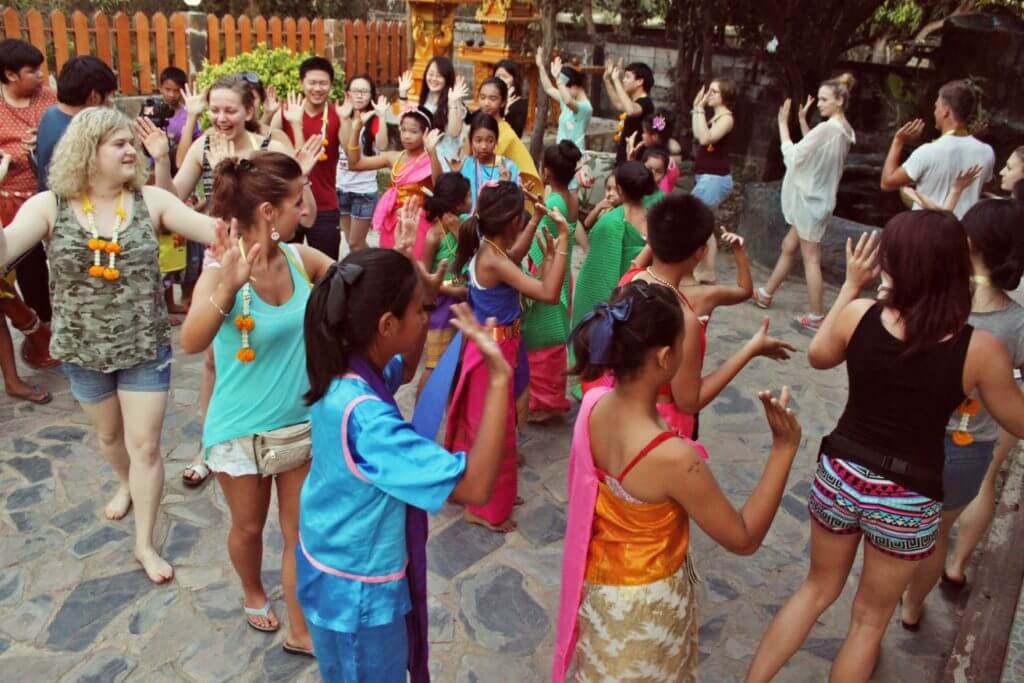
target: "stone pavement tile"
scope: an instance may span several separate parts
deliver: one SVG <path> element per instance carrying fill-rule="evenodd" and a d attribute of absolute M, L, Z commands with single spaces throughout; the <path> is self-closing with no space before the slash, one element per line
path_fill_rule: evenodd
<path fill-rule="evenodd" d="M 48 458 L 37 456 L 17 456 L 3 459 L 4 464 L 20 473 L 29 483 L 37 483 L 52 477 L 53 472 L 51 463 Z"/>
<path fill-rule="evenodd" d="M 546 589 L 552 589 L 556 594 L 561 584 L 562 548 L 551 545 L 543 548 L 523 547 L 507 547 L 496 555 L 496 561 L 516 568 Z"/>
<path fill-rule="evenodd" d="M 316 662 L 310 658 L 287 654 L 279 644 L 270 647 L 263 656 L 261 669 L 254 679 L 261 683 L 275 683 L 281 681 L 293 681 L 301 674 L 308 671 L 316 671 Z"/>
<path fill-rule="evenodd" d="M 535 546 L 544 546 L 564 538 L 566 523 L 566 514 L 561 506 L 547 500 L 542 500 L 538 502 L 528 502 L 516 515 L 518 526 L 518 533 Z"/>
<path fill-rule="evenodd" d="M 505 534 L 496 533 L 474 524 L 456 522 L 431 537 L 427 547 L 428 565 L 433 572 L 447 579 L 451 579 L 500 547 L 506 542 Z"/>
<path fill-rule="evenodd" d="M 109 544 L 119 544 L 122 550 L 130 552 L 130 544 L 124 541 L 131 538 L 130 534 L 121 528 L 107 524 L 105 524 L 81 537 L 72 547 L 73 554 L 80 559 L 90 556 L 103 549 Z"/>
<path fill-rule="evenodd" d="M 53 479 L 12 490 L 7 496 L 5 506 L 8 511 L 23 510 L 40 506 L 51 501 L 55 495 L 56 487 Z"/>
<path fill-rule="evenodd" d="M 184 521 L 175 521 L 171 526 L 167 539 L 162 548 L 162 556 L 169 562 L 173 564 L 189 556 L 201 536 L 199 527 Z"/>
<path fill-rule="evenodd" d="M 18 655 L 6 654 L 0 664 L 4 680 L 9 681 L 32 682 L 41 681 L 56 681 L 79 662 L 85 659 L 87 655 L 54 655 L 46 654 Z"/>
<path fill-rule="evenodd" d="M 25 563 L 45 555 L 49 557 L 55 557 L 58 550 L 63 547 L 63 538 L 59 531 L 50 529 L 43 529 L 26 534 L 20 534 L 10 531 L 0 534 L 0 568 Z"/>
<path fill-rule="evenodd" d="M 260 633 L 249 627 L 241 617 L 234 626 L 203 641 L 193 640 L 177 660 L 177 665 L 182 673 L 204 683 L 222 683 L 228 681 L 241 680 L 240 676 L 260 654 L 271 646 L 272 638 L 271 634 Z"/>
<path fill-rule="evenodd" d="M 460 617 L 469 637 L 489 650 L 512 654 L 528 654 L 533 652 L 543 639 L 551 623 L 551 619 L 544 609 L 525 589 L 522 574 L 517 570 L 501 565 L 487 568 L 476 574 L 471 574 L 459 580 L 457 586 L 461 599 Z"/>
<path fill-rule="evenodd" d="M 128 633 L 132 635 L 139 635 L 147 633 L 163 619 L 170 609 L 179 599 L 179 590 L 161 590 L 153 592 L 139 603 L 136 610 L 132 613 L 128 621 Z"/>
<path fill-rule="evenodd" d="M 429 630 L 429 641 L 432 646 L 437 643 L 449 643 L 453 641 L 455 636 L 455 623 L 451 610 L 443 604 L 435 599 L 430 598 L 428 602 Z"/>
<path fill-rule="evenodd" d="M 71 678 L 78 683 L 118 683 L 127 679 L 137 666 L 136 660 L 122 652 L 112 648 L 104 648 L 96 653 L 81 666 L 71 673 Z"/>
<path fill-rule="evenodd" d="M 144 572 L 140 570 L 89 580 L 79 584 L 65 600 L 49 627 L 46 646 L 54 650 L 80 652 L 86 650 L 100 632 L 128 605 L 151 591 L 154 587 Z M 173 590 L 170 586 L 162 590 Z"/>
<path fill-rule="evenodd" d="M 526 659 L 519 657 L 495 655 L 490 653 L 484 654 L 470 653 L 461 658 L 457 674 L 454 680 L 458 683 L 488 683 L 498 681 L 540 681 L 545 679 L 546 670 L 540 671 Z M 450 677 L 438 680 L 452 680 Z"/>
<path fill-rule="evenodd" d="M 8 604 L 18 599 L 20 595 L 23 585 L 24 575 L 22 568 L 18 567 L 13 567 L 6 569 L 0 569 L 0 606 Z"/>
<path fill-rule="evenodd" d="M 35 640 L 45 626 L 54 610 L 54 598 L 46 593 L 22 602 L 11 609 L 0 612 L 0 632 L 4 633 L 14 641 L 31 642 Z"/>
<path fill-rule="evenodd" d="M 67 534 L 74 535 L 100 521 L 98 500 L 90 499 L 66 509 L 50 518 L 50 523 Z"/>

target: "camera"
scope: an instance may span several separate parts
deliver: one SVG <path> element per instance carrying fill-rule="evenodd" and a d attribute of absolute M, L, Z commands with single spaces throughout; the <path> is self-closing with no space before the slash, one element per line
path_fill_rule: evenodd
<path fill-rule="evenodd" d="M 144 103 L 142 110 L 142 115 L 148 118 L 160 129 L 166 129 L 170 119 L 174 116 L 174 108 L 168 104 L 161 98 L 147 98 Z"/>

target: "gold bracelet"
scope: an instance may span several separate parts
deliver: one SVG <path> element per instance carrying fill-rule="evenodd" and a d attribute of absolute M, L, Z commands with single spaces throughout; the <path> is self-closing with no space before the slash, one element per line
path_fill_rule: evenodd
<path fill-rule="evenodd" d="M 556 250 L 556 254 L 566 256 L 568 256 L 568 251 L 560 251 Z"/>
<path fill-rule="evenodd" d="M 347 148 L 350 151 L 358 151 L 361 149 L 360 145 L 356 144 L 358 145 L 348 145 Z"/>
<path fill-rule="evenodd" d="M 215 301 L 212 294 L 211 294 L 209 298 L 210 303 L 213 305 L 223 318 L 228 318 L 228 313 L 224 311 L 220 305 Z"/>

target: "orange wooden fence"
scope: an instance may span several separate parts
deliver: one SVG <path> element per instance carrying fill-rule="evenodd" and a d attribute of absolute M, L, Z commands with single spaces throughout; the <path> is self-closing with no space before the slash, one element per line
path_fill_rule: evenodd
<path fill-rule="evenodd" d="M 68 18 L 62 10 L 46 14 L 34 9 L 22 14 L 7 6 L 0 13 L 4 37 L 26 40 L 36 46 L 47 57 L 42 67 L 44 73 L 57 73 L 72 55 L 96 55 L 117 73 L 120 95 L 151 94 L 158 89 L 157 76 L 166 66 L 173 65 L 189 72 L 206 58 L 214 65 L 263 44 L 276 48 L 284 46 L 293 51 L 310 52 L 342 62 L 347 76 L 368 72 L 379 85 L 394 84 L 408 66 L 407 47 L 407 28 L 404 22 L 332 20 L 296 18 L 200 15 L 183 13 L 145 15 L 117 12 L 111 18 L 99 11 L 90 16 L 76 10 Z M 205 42 L 193 38 L 205 32 Z"/>

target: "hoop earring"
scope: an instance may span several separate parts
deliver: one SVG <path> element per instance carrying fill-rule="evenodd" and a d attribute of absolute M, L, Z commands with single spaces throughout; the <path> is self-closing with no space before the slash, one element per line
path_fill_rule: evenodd
<path fill-rule="evenodd" d="M 280 241 L 281 237 L 279 233 L 276 228 L 273 228 L 270 236 L 273 241 L 276 242 Z"/>

